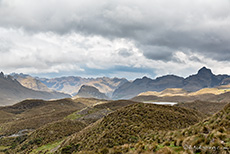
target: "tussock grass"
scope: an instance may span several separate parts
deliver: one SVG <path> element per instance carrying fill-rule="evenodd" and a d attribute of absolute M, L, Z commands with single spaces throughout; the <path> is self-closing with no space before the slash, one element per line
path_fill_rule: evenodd
<path fill-rule="evenodd" d="M 98 149 L 104 147 L 110 148 L 128 143 L 136 143 L 143 138 L 148 136 L 149 132 L 153 131 L 166 130 L 172 130 L 184 128 L 196 123 L 201 119 L 198 113 L 182 108 L 178 107 L 157 105 L 151 104 L 138 103 L 120 109 L 110 114 L 103 119 L 92 127 L 88 129 L 82 131 L 74 136 L 63 144 L 62 147 L 63 148 L 72 144 L 73 148 L 72 149 L 73 151 L 88 150 Z M 74 145 L 78 145 L 77 149 L 73 144 Z"/>

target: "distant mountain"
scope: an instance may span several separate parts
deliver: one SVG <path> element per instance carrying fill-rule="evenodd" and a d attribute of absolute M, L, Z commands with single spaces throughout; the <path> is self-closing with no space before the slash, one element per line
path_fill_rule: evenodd
<path fill-rule="evenodd" d="M 222 85 L 222 81 L 227 78 L 230 78 L 230 76 L 226 75 L 217 75 L 217 76 L 213 74 L 211 70 L 206 68 L 207 67 L 204 67 L 200 69 L 197 74 L 193 75 L 192 75 L 188 77 L 184 80 L 184 84 L 182 88 L 188 91 L 196 91 L 203 88 L 208 88 L 217 86 Z"/>
<path fill-rule="evenodd" d="M 123 84 L 127 82 L 128 82 L 128 80 L 124 78 L 110 78 L 106 77 L 96 78 L 86 78 L 71 76 L 67 77 L 53 78 L 52 79 L 42 78 L 36 78 L 39 80 L 43 83 L 49 88 L 60 92 L 64 92 L 72 95 L 76 95 L 82 85 L 87 85 L 95 87 L 100 91 L 103 93 L 104 93 L 109 97 L 111 97 L 115 89 L 116 89 Z"/>
<path fill-rule="evenodd" d="M 5 76 L 1 71 L 0 76 L 0 105 L 10 105 L 28 98 L 41 99 L 54 99 L 70 97 L 70 95 L 65 94 L 57 92 L 53 92 L 35 91 L 36 90 L 29 89 L 21 85 L 17 80 L 13 79 L 13 77 L 9 76 Z"/>
<path fill-rule="evenodd" d="M 9 75 L 11 76 L 15 79 L 22 85 L 25 87 L 27 87 L 27 88 L 39 91 L 44 91 L 51 92 L 52 90 L 48 88 L 45 84 L 35 78 L 32 77 L 32 76 L 20 73 L 20 74 L 13 73 Z"/>
<path fill-rule="evenodd" d="M 182 88 L 187 91 L 197 91 L 204 88 L 210 88 L 222 85 L 226 85 L 230 83 L 230 76 L 226 75 L 214 75 L 211 70 L 206 68 L 207 67 L 204 67 L 199 70 L 197 74 L 193 75 L 190 76 L 184 79 L 184 78 L 173 75 L 168 75 L 161 77 L 155 79 L 155 80 L 145 77 L 141 79 L 137 79 L 132 82 L 128 82 L 122 85 L 117 89 L 114 91 L 113 96 L 114 99 L 122 99 L 120 98 L 127 99 L 132 98 L 140 93 L 148 91 L 158 91 L 156 92 L 162 91 L 168 88 Z"/>
<path fill-rule="evenodd" d="M 108 98 L 105 94 L 100 92 L 97 88 L 96 88 L 92 86 L 85 85 L 81 86 L 81 87 L 78 93 L 75 97 L 91 98 L 104 99 L 108 99 Z"/>
<path fill-rule="evenodd" d="M 132 100 L 137 101 L 141 101 L 160 102 L 185 102 L 183 103 L 193 102 L 197 100 L 203 101 L 214 102 L 219 102 L 217 103 L 224 102 L 229 102 L 230 100 L 230 88 L 228 87 L 227 86 L 225 90 L 221 85 L 220 87 L 212 88 L 204 88 L 200 90 L 193 92 L 189 92 L 183 89 L 179 88 L 169 88 L 162 91 L 161 92 L 151 91 L 141 93 L 138 95 L 132 98 Z"/>
<path fill-rule="evenodd" d="M 182 87 L 183 85 L 184 78 L 173 75 L 169 75 L 161 77 L 154 79 L 156 80 L 149 79 L 151 78 L 144 77 L 141 79 L 136 79 L 136 80 L 132 82 L 128 82 L 124 84 L 114 91 L 113 96 L 114 99 L 128 99 L 133 97 L 137 95 L 142 92 L 151 91 L 161 91 L 167 88 L 175 88 Z"/>

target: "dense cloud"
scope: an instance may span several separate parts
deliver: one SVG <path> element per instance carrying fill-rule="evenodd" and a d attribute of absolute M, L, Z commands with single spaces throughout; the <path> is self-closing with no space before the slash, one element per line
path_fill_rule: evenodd
<path fill-rule="evenodd" d="M 106 70 L 116 68 L 119 66 L 147 70 L 140 75 L 158 75 L 164 73 L 177 73 L 180 75 L 186 75 L 204 65 L 211 67 L 218 73 L 228 70 L 227 64 L 230 62 L 230 0 L 179 0 L 173 1 L 167 0 L 155 1 L 139 0 L 110 0 L 112 1 L 102 0 L 95 1 L 89 0 L 82 1 L 66 0 L 53 0 L 49 1 L 41 0 L 0 0 L 0 42 L 1 64 L 2 69 L 9 71 L 16 70 L 31 73 L 45 73 L 60 72 L 64 70 L 69 71 L 82 72 L 92 69 Z M 127 72 L 132 73 L 128 68 Z"/>

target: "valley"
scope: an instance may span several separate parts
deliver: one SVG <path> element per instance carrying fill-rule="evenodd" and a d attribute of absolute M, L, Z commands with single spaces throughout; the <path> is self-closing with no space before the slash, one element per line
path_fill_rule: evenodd
<path fill-rule="evenodd" d="M 68 154 L 72 153 L 81 154 L 94 154 L 141 153 L 146 154 L 177 153 L 181 154 L 188 153 L 226 153 L 230 151 L 230 129 L 229 116 L 230 88 L 228 84 L 219 81 L 214 84 L 210 82 L 208 88 L 202 80 L 204 87 L 196 88 L 190 91 L 184 86 L 175 87 L 169 84 L 174 77 L 169 80 L 164 78 L 157 84 L 166 86 L 161 90 L 147 90 L 139 93 L 130 99 L 123 99 L 113 100 L 105 93 L 93 86 L 86 85 L 82 85 L 75 96 L 70 98 L 52 99 L 25 99 L 11 105 L 4 106 L 0 106 L 0 152 L 7 154 L 37 154 L 41 153 L 54 154 Z M 3 75 L 1 80 L 16 85 L 21 88 L 37 92 L 58 93 L 36 79 L 30 76 L 21 77 L 22 74 L 16 78 L 22 82 Z M 198 73 L 199 80 L 210 77 L 212 74 L 208 69 L 202 68 Z M 133 81 L 140 90 L 148 79 L 151 84 L 152 79 L 143 78 Z M 218 75 L 213 75 L 216 81 L 217 77 L 222 79 L 225 77 Z M 116 89 L 131 83 L 128 81 Z M 204 75 L 206 71 L 210 75 Z M 127 90 L 122 93 L 126 94 Z"/>

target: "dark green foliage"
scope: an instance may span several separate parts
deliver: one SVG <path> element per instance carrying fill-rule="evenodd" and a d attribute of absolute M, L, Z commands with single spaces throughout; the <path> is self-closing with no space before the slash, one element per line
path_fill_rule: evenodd
<path fill-rule="evenodd" d="M 62 148 L 61 153 L 64 154 L 72 154 L 73 151 L 77 151 L 79 146 L 79 144 L 75 145 L 71 144 L 72 145 L 68 145 Z"/>
<path fill-rule="evenodd" d="M 104 148 L 100 150 L 100 154 L 108 154 L 109 152 L 110 151 L 106 148 Z"/>

